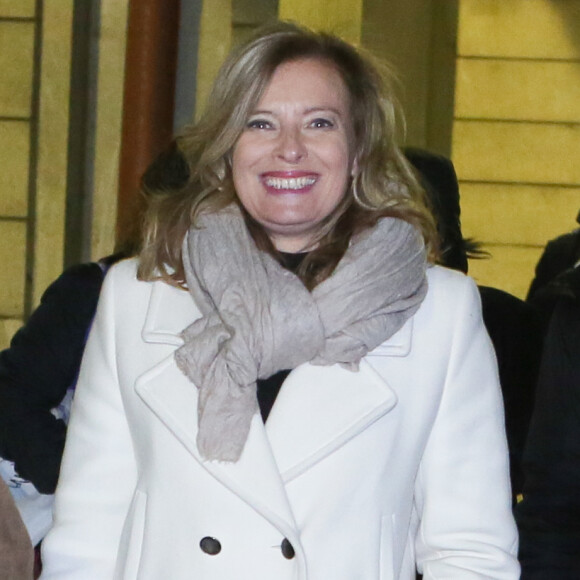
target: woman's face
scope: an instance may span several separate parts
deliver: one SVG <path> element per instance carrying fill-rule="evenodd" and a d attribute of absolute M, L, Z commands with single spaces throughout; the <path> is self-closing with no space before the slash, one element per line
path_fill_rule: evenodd
<path fill-rule="evenodd" d="M 354 137 L 350 114 L 350 103 L 348 91 L 336 69 L 324 60 L 304 59 L 281 64 L 275 71 L 269 84 L 233 150 L 233 180 L 240 201 L 251 216 L 262 225 L 278 251 L 295 252 L 310 248 L 323 220 L 332 213 L 345 195 L 354 164 Z"/>

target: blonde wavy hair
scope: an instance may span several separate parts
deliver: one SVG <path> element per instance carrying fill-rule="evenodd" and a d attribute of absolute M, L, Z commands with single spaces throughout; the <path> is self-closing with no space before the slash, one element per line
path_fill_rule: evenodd
<path fill-rule="evenodd" d="M 232 203 L 239 203 L 232 179 L 232 151 L 277 67 L 286 62 L 307 59 L 319 59 L 333 65 L 339 73 L 349 93 L 358 169 L 343 200 L 322 226 L 317 240 L 318 244 L 302 263 L 298 273 L 308 288 L 312 288 L 331 274 L 345 251 L 352 236 L 387 216 L 399 218 L 411 223 L 422 233 L 430 259 L 434 261 L 438 254 L 438 238 L 435 224 L 421 187 L 412 168 L 396 144 L 398 127 L 402 119 L 393 88 L 394 76 L 387 69 L 381 70 L 371 57 L 336 36 L 311 30 L 293 23 L 280 22 L 261 31 L 229 56 L 218 73 L 204 113 L 198 123 L 185 129 L 177 139 L 178 149 L 188 163 L 189 177 L 186 184 L 178 190 L 148 192 L 149 204 L 144 223 L 142 249 L 140 253 L 139 278 L 146 280 L 162 279 L 169 283 L 181 286 L 185 284 L 182 260 L 182 244 L 185 235 L 201 212 L 216 212 Z M 277 252 L 263 228 L 244 212 L 249 229 L 258 247 L 276 256 Z"/>

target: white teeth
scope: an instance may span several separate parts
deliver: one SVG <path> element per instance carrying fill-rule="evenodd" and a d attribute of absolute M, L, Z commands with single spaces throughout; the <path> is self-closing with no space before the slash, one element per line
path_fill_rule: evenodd
<path fill-rule="evenodd" d="M 283 178 L 268 177 L 266 180 L 266 185 L 275 189 L 281 189 L 298 190 L 311 185 L 315 183 L 316 179 L 312 177 L 308 177 L 290 178 L 289 179 Z"/>

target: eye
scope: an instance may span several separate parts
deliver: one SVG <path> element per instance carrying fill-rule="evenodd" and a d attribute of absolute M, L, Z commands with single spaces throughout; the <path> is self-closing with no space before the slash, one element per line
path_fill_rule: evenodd
<path fill-rule="evenodd" d="M 266 129 L 270 129 L 272 126 L 270 122 L 264 119 L 252 119 L 247 123 L 246 127 L 249 129 L 257 129 L 261 130 Z"/>
<path fill-rule="evenodd" d="M 334 127 L 334 123 L 329 119 L 325 118 L 317 118 L 310 122 L 310 127 L 317 128 L 329 128 Z"/>

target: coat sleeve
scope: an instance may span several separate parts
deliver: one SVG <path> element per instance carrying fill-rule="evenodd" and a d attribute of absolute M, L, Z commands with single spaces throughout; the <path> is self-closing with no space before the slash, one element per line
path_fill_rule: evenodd
<path fill-rule="evenodd" d="M 417 477 L 415 494 L 420 523 L 416 541 L 417 565 L 425 580 L 444 578 L 461 580 L 488 579 L 519 579 L 519 566 L 517 562 L 517 534 L 511 510 L 508 453 L 505 435 L 504 416 L 496 363 L 492 346 L 483 324 L 479 297 L 476 287 L 469 278 L 463 292 L 456 295 L 456 308 L 446 377 L 438 411 L 428 439 Z"/>
<path fill-rule="evenodd" d="M 89 327 L 94 315 L 103 277 L 101 269 L 97 263 L 76 266 L 63 273 L 44 293 L 40 304 L 28 321 L 15 335 L 9 348 L 0 353 L 0 455 L 15 462 L 16 471 L 22 477 L 32 482 L 41 493 L 53 493 L 56 485 L 64 443 L 66 430 L 64 422 L 55 418 L 50 411 L 61 402 L 69 387 L 73 386 L 76 380 Z"/>
<path fill-rule="evenodd" d="M 60 477 L 55 500 L 55 525 L 43 542 L 43 580 L 109 580 L 113 578 L 117 551 L 124 521 L 134 492 L 137 472 L 131 437 L 126 417 L 117 373 L 115 323 L 119 317 L 115 307 L 116 297 L 122 292 L 116 288 L 117 271 L 113 267 L 106 279 L 93 326 L 87 343 L 72 409 Z"/>

